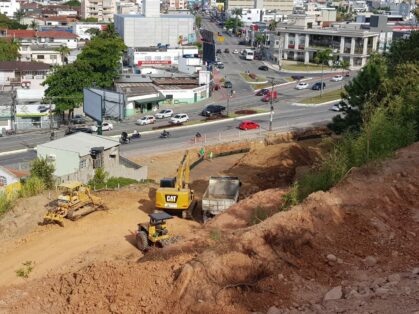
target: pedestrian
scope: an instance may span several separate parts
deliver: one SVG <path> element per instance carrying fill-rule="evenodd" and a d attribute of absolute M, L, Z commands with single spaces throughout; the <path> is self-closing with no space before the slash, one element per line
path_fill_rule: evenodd
<path fill-rule="evenodd" d="M 209 160 L 212 161 L 213 157 L 213 153 L 214 152 L 210 151 L 209 156 Z"/>
<path fill-rule="evenodd" d="M 202 147 L 199 152 L 199 156 L 200 158 L 204 158 L 205 152 L 204 147 Z"/>

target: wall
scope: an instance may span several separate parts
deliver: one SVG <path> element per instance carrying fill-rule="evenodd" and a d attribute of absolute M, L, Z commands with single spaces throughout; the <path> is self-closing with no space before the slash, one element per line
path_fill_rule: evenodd
<path fill-rule="evenodd" d="M 45 158 L 51 155 L 55 155 L 55 160 L 53 163 L 56 169 L 54 175 L 61 176 L 71 174 L 77 172 L 79 169 L 79 156 L 77 153 L 63 150 L 59 150 L 39 145 L 37 148 L 37 156 Z"/>
<path fill-rule="evenodd" d="M 6 186 L 11 184 L 14 183 L 19 182 L 19 179 L 13 175 L 9 173 L 10 172 L 4 170 L 4 169 L 0 167 L 0 177 L 4 177 L 6 180 Z M 1 188 L 1 183 L 0 186 Z"/>

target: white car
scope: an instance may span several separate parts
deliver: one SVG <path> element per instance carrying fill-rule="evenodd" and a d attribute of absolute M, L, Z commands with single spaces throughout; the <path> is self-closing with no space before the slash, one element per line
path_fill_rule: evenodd
<path fill-rule="evenodd" d="M 233 52 L 233 54 L 238 54 L 239 52 L 236 48 Z"/>
<path fill-rule="evenodd" d="M 343 111 L 343 106 L 340 104 L 334 104 L 331 108 L 330 110 L 339 112 L 342 111 Z"/>
<path fill-rule="evenodd" d="M 160 119 L 172 117 L 174 113 L 172 109 L 163 109 L 165 110 L 161 110 L 159 113 L 158 112 L 155 116 L 156 119 Z"/>
<path fill-rule="evenodd" d="M 113 129 L 113 124 L 109 122 L 106 122 L 106 121 L 102 123 L 102 131 L 109 131 Z M 92 125 L 94 126 L 91 126 L 91 130 L 94 132 L 97 132 L 98 128 L 96 125 Z"/>
<path fill-rule="evenodd" d="M 295 87 L 295 89 L 300 90 L 305 89 L 309 87 L 309 84 L 304 82 L 299 82 Z"/>
<path fill-rule="evenodd" d="M 180 124 L 189 121 L 189 119 L 188 115 L 184 113 L 179 113 L 181 114 L 177 114 L 171 118 L 169 122 L 172 124 Z"/>
<path fill-rule="evenodd" d="M 137 125 L 141 125 L 154 124 L 156 121 L 155 117 L 151 115 L 147 115 L 137 120 L 136 123 Z"/>
<path fill-rule="evenodd" d="M 331 81 L 332 81 L 336 82 L 341 81 L 343 80 L 343 76 L 341 75 L 336 75 L 332 77 Z"/>

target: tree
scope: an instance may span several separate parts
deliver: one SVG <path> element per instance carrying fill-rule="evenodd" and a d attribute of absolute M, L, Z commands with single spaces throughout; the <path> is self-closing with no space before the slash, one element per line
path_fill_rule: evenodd
<path fill-rule="evenodd" d="M 19 58 L 19 46 L 18 42 L 13 39 L 11 40 L 5 39 L 1 39 L 0 37 L 0 61 L 14 61 Z"/>
<path fill-rule="evenodd" d="M 68 62 L 67 57 L 70 53 L 71 51 L 67 46 L 63 45 L 56 49 L 55 50 L 59 52 L 62 60 L 63 64 L 67 64 Z"/>
<path fill-rule="evenodd" d="M 64 5 L 67 5 L 73 7 L 80 7 L 81 5 L 81 3 L 79 1 L 75 0 L 71 0 L 64 3 Z"/>
<path fill-rule="evenodd" d="M 332 52 L 332 50 L 328 48 L 323 50 L 317 52 L 317 53 L 314 59 L 316 63 L 321 65 L 321 80 L 320 93 L 320 97 L 322 96 L 323 92 L 323 81 L 324 69 L 324 65 L 328 65 L 330 63 L 328 62 L 332 60 L 333 57 Z"/>
<path fill-rule="evenodd" d="M 30 28 L 34 30 L 36 30 L 38 27 L 38 23 L 34 20 L 32 20 L 29 26 L 29 28 Z"/>
<path fill-rule="evenodd" d="M 236 8 L 232 10 L 232 14 L 235 16 L 234 19 L 234 31 L 235 35 L 237 31 L 237 27 L 241 27 L 242 25 L 242 23 L 239 17 L 242 17 L 242 9 L 240 8 Z"/>
<path fill-rule="evenodd" d="M 37 158 L 31 163 L 31 167 L 30 172 L 32 177 L 33 176 L 41 179 L 47 188 L 52 188 L 54 185 L 54 179 L 53 175 L 55 170 L 55 166 L 45 157 L 46 158 Z"/>
<path fill-rule="evenodd" d="M 93 37 L 99 35 L 101 31 L 97 28 L 90 28 L 85 32 L 88 33 L 92 36 L 90 37 Z"/>
<path fill-rule="evenodd" d="M 237 19 L 238 18 L 229 18 L 225 23 L 225 27 L 228 29 L 232 29 L 235 34 L 237 27 L 241 27 L 243 25 L 242 21 Z"/>
<path fill-rule="evenodd" d="M 19 23 L 15 20 L 10 19 L 6 16 L 4 14 L 0 14 L 0 27 L 2 27 L 10 29 L 25 29 L 28 27 L 25 25 L 23 25 Z"/>
<path fill-rule="evenodd" d="M 364 109 L 364 104 L 369 101 L 370 109 L 378 106 L 388 94 L 386 90 L 383 86 L 384 81 L 387 80 L 387 72 L 386 61 L 382 56 L 374 55 L 370 59 L 366 66 L 359 71 L 358 75 L 345 85 L 345 91 L 341 104 L 343 107 L 344 115 L 339 115 L 333 118 L 333 122 L 329 126 L 335 133 L 341 133 L 347 130 L 357 132 L 360 130 L 362 123 L 362 113 Z"/>
<path fill-rule="evenodd" d="M 335 68 L 343 70 L 342 71 L 341 74 L 343 78 L 345 75 L 345 73 L 344 72 L 349 70 L 350 68 L 350 64 L 347 60 L 343 60 L 338 61 Z M 343 87 L 343 80 L 342 78 L 341 85 L 341 90 Z"/>
<path fill-rule="evenodd" d="M 256 34 L 255 38 L 255 42 L 257 46 L 258 46 L 266 42 L 267 36 L 264 34 Z"/>
<path fill-rule="evenodd" d="M 45 92 L 46 98 L 56 105 L 56 112 L 61 113 L 64 119 L 65 111 L 69 111 L 68 117 L 72 115 L 74 108 L 81 106 L 83 99 L 83 88 L 92 86 L 95 81 L 96 74 L 93 71 L 91 66 L 86 61 L 76 61 L 76 62 L 62 66 L 55 67 L 52 74 L 50 74 L 42 84 L 48 86 Z"/>
<path fill-rule="evenodd" d="M 278 22 L 274 20 L 271 20 L 268 26 L 268 29 L 271 31 L 275 31 L 278 25 Z"/>
<path fill-rule="evenodd" d="M 25 16 L 25 12 L 21 9 L 19 10 L 17 10 L 14 15 L 15 18 L 18 23 L 20 23 L 21 19 Z"/>
<path fill-rule="evenodd" d="M 412 32 L 408 40 L 402 39 L 394 41 L 391 46 L 388 56 L 388 61 L 390 65 L 390 70 L 395 68 L 398 64 L 410 62 L 419 63 L 419 31 L 414 31 L 416 32 Z"/>
<path fill-rule="evenodd" d="M 198 29 L 201 28 L 202 24 L 202 17 L 200 15 L 196 15 L 195 18 L 195 24 Z"/>

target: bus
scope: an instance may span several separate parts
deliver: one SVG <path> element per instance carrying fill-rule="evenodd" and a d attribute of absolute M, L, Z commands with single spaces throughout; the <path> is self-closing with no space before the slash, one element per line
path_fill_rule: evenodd
<path fill-rule="evenodd" d="M 251 49 L 245 49 L 244 52 L 244 56 L 246 60 L 254 60 L 254 51 Z"/>

